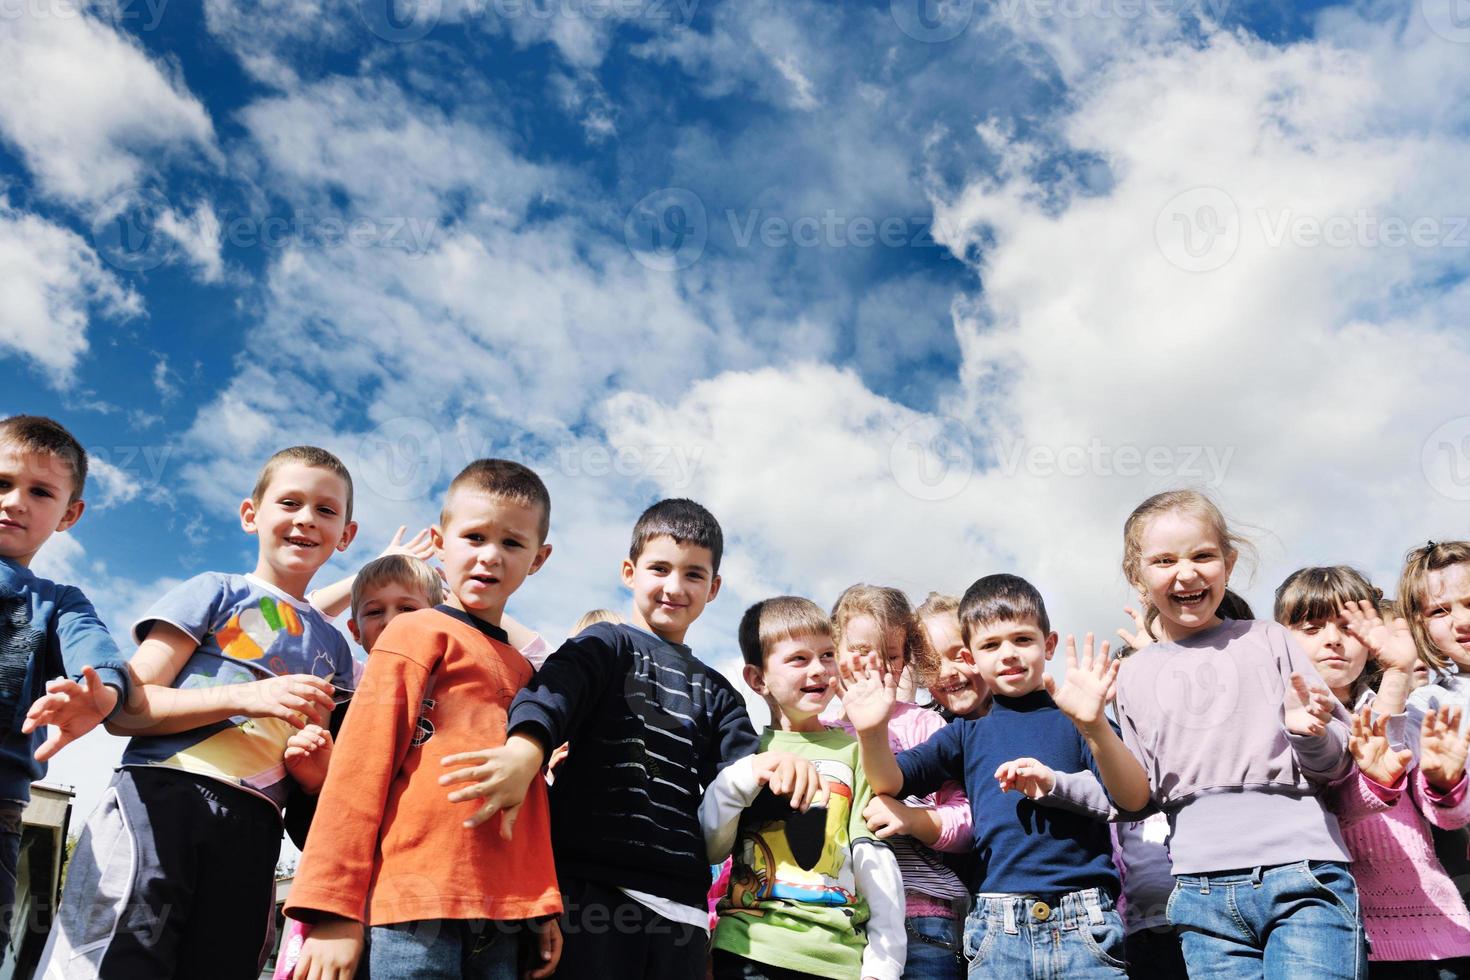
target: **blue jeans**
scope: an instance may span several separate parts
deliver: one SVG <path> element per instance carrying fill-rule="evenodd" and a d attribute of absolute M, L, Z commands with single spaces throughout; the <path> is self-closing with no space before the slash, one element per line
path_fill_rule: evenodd
<path fill-rule="evenodd" d="M 969 963 L 968 977 L 1033 978 L 1037 980 L 1072 980 L 1079 978 L 1125 979 L 1123 924 L 1109 895 L 1097 888 L 1062 895 L 1057 905 L 1033 896 L 978 897 L 964 927 L 963 948 Z"/>
<path fill-rule="evenodd" d="M 961 951 L 962 923 L 957 919 L 938 916 L 913 916 L 905 919 L 908 940 L 906 965 L 902 976 L 903 980 L 960 980 L 967 970 Z"/>
<path fill-rule="evenodd" d="M 1359 980 L 1367 975 L 1366 946 L 1360 920 L 1356 885 L 1345 863 L 1303 860 L 1289 864 L 1206 875 L 1178 875 L 1168 905 L 1168 918 L 1178 931 L 1190 975 L 1219 980 L 1238 978 L 1298 978 Z"/>
<path fill-rule="evenodd" d="M 0 954 L 9 945 L 12 933 L 19 859 L 23 831 L 22 814 L 26 805 L 13 801 L 0 801 Z"/>
<path fill-rule="evenodd" d="M 517 980 L 519 955 L 524 928 L 522 922 L 479 920 L 423 920 L 372 927 L 370 949 L 371 976 L 424 980 Z"/>

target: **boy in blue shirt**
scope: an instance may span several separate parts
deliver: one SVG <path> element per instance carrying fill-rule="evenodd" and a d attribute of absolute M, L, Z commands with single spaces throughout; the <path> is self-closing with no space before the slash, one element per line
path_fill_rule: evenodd
<path fill-rule="evenodd" d="M 994 698 L 990 714 L 976 720 L 959 719 L 921 745 L 893 756 L 885 733 L 897 680 L 870 667 L 857 677 L 844 665 L 849 682 L 842 696 L 849 720 L 859 732 L 865 770 L 875 792 L 902 798 L 934 792 L 945 779 L 962 780 L 971 805 L 977 861 L 970 886 L 976 898 L 963 935 L 971 976 L 1124 978 L 1124 929 L 1113 904 L 1119 890 L 1108 826 L 1088 816 L 1055 807 L 1028 776 L 1040 764 L 1058 772 L 1092 771 L 1122 810 L 1142 810 L 1150 796 L 1145 772 L 1128 752 L 1103 712 L 1118 672 L 1105 647 L 1095 659 L 1089 634 L 1081 662 L 1069 637 L 1067 674 L 1061 689 L 1044 671 L 1057 645 L 1039 592 L 1025 580 L 1011 575 L 991 575 L 974 582 L 961 601 L 960 616 L 964 641 Z M 1030 752 L 1032 758 L 1015 759 L 1018 747 Z"/>
<path fill-rule="evenodd" d="M 267 954 L 274 907 L 274 875 L 282 834 L 281 809 L 293 778 L 284 755 L 294 733 L 312 723 L 325 726 L 333 705 L 334 684 L 351 685 L 354 664 L 344 637 L 304 599 L 312 576 L 335 551 L 345 550 L 354 536 L 351 477 L 335 455 L 302 445 L 278 452 L 267 462 L 251 495 L 240 506 L 241 529 L 258 537 L 258 560 L 253 574 L 203 573 L 169 591 L 133 629 L 139 647 L 130 662 L 135 686 L 126 707 L 108 723 L 109 731 L 133 735 L 107 793 L 89 820 L 74 851 L 62 903 L 37 975 L 115 980 L 169 977 L 254 980 Z"/>
<path fill-rule="evenodd" d="M 83 514 L 87 458 L 84 449 L 64 427 L 49 418 L 19 415 L 0 420 L 0 713 L 5 721 L 0 743 L 0 949 L 9 941 L 21 837 L 21 815 L 30 799 L 30 784 L 45 775 L 46 761 L 66 742 L 62 733 L 47 740 L 45 727 L 25 717 L 26 709 L 54 685 L 72 684 L 79 704 L 85 702 L 98 717 L 111 713 L 128 690 L 128 675 L 115 643 L 81 590 L 37 577 L 28 566 L 50 535 L 73 527 Z M 63 676 L 47 685 L 47 677 Z"/>

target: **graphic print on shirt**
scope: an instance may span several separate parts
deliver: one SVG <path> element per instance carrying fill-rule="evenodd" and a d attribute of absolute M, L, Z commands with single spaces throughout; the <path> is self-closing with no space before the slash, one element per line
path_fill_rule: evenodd
<path fill-rule="evenodd" d="M 437 706 L 437 700 L 426 697 L 421 701 L 421 712 L 417 721 L 415 731 L 411 741 L 412 746 L 416 747 L 421 746 L 431 739 L 435 733 L 435 728 L 432 721 L 426 716 Z"/>
<path fill-rule="evenodd" d="M 812 807 L 805 813 L 790 811 L 784 818 L 742 827 L 735 847 L 729 897 L 720 903 L 720 914 L 765 915 L 759 904 L 782 900 L 816 905 L 849 906 L 855 901 L 855 886 L 851 864 L 848 831 L 854 796 L 854 774 L 850 767 L 837 760 L 813 760 L 825 786 L 830 792 L 827 808 Z"/>
<path fill-rule="evenodd" d="M 284 631 L 291 636 L 300 636 L 304 630 L 301 621 L 294 609 L 287 603 L 279 603 L 271 596 L 261 596 L 255 606 L 243 609 L 231 616 L 223 627 L 216 632 L 216 640 L 224 655 L 242 660 L 255 660 L 261 658 L 274 644 L 279 633 Z M 284 673 L 285 669 L 277 669 L 272 663 L 273 672 Z M 283 660 L 280 668 L 286 667 Z"/>
<path fill-rule="evenodd" d="M 26 676 L 33 658 L 44 642 L 44 636 L 33 627 L 31 619 L 32 609 L 26 595 L 0 595 L 0 710 L 5 710 L 5 716 L 0 719 L 4 732 L 13 730 L 16 715 L 30 706 L 22 705 Z"/>

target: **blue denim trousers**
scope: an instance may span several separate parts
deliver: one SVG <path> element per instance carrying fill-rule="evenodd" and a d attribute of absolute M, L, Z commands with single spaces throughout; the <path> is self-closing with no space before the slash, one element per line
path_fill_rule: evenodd
<path fill-rule="evenodd" d="M 1345 863 L 1302 860 L 1295 863 L 1204 875 L 1179 875 L 1168 905 L 1168 918 L 1178 932 L 1190 975 L 1218 980 L 1269 978 L 1359 980 L 1367 976 L 1366 944 L 1360 918 L 1356 885 Z"/>
<path fill-rule="evenodd" d="M 441 920 L 416 921 L 372 927 L 370 949 L 371 976 L 385 978 L 414 978 L 418 980 L 517 980 L 519 955 L 523 935 L 526 931 L 523 922 L 479 920 Z"/>
<path fill-rule="evenodd" d="M 961 951 L 962 923 L 960 919 L 937 916 L 914 916 L 906 918 L 907 956 L 902 980 L 961 980 L 966 974 L 965 962 Z"/>
<path fill-rule="evenodd" d="M 968 977 L 1033 978 L 1037 980 L 1074 980 L 1078 978 L 1104 978 L 1122 980 L 1127 977 L 1124 958 L 1124 927 L 1110 896 L 1098 888 L 1062 895 L 1056 905 L 1037 896 L 977 896 L 964 930 L 963 947 L 969 964 Z"/>

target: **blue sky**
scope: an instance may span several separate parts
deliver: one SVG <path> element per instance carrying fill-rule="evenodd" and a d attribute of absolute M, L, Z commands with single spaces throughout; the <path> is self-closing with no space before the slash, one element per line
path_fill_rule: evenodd
<path fill-rule="evenodd" d="M 694 495 L 717 511 L 731 539 L 725 593 L 690 639 L 717 664 L 732 662 L 734 621 L 747 603 L 781 590 L 829 601 L 853 580 L 894 582 L 918 598 L 1004 568 L 1036 578 L 1064 629 L 1112 631 L 1127 590 L 1116 570 L 1121 519 L 1147 493 L 1182 484 L 1207 486 L 1254 532 L 1262 555 L 1244 589 L 1263 607 L 1282 573 L 1303 563 L 1355 561 L 1389 584 L 1403 550 L 1424 537 L 1464 537 L 1470 486 L 1470 425 L 1464 404 L 1470 192 L 1464 185 L 1470 22 L 1456 0 L 1288 6 L 1227 0 L 1054 0 L 714 3 L 703 0 L 425 0 L 387 10 L 383 0 L 17 1 L 0 14 L 0 185 L 0 410 L 49 413 L 72 427 L 98 460 L 84 522 L 41 554 L 40 568 L 87 588 L 119 633 L 162 589 L 202 569 L 248 569 L 253 549 L 232 515 L 262 459 L 288 443 L 315 442 L 339 452 L 357 477 L 362 537 L 333 574 L 369 558 L 400 523 L 427 524 L 448 477 L 476 454 L 510 455 L 534 463 L 553 489 L 553 558 L 511 609 L 556 640 L 585 608 L 624 602 L 612 576 L 636 512 L 659 495 Z M 90 785 L 109 750 L 93 739 L 61 775 Z"/>

